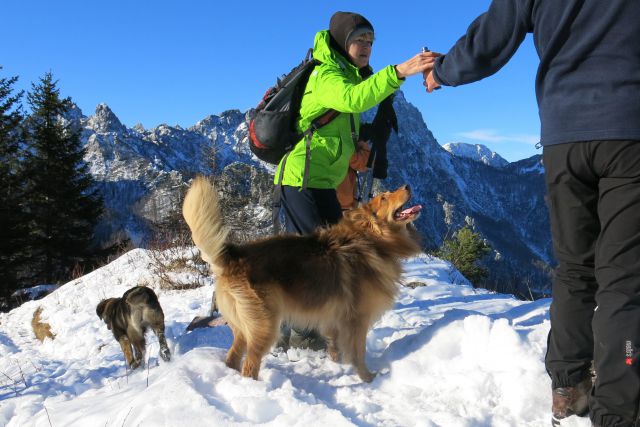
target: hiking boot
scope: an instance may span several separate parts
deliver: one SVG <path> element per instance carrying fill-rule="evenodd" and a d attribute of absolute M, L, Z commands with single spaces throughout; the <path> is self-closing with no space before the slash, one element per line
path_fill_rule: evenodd
<path fill-rule="evenodd" d="M 556 426 L 560 425 L 560 420 L 573 415 L 583 416 L 587 414 L 589 410 L 588 401 L 592 386 L 592 377 L 588 377 L 575 386 L 563 387 L 559 387 L 552 390 L 552 425 Z"/>

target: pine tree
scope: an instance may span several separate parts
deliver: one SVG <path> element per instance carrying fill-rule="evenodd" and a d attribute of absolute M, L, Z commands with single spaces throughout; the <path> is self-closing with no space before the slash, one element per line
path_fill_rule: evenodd
<path fill-rule="evenodd" d="M 440 258 L 448 261 L 475 286 L 479 284 L 483 278 L 487 277 L 488 273 L 487 269 L 482 267 L 478 263 L 481 259 L 491 251 L 491 247 L 482 239 L 480 234 L 473 231 L 468 225 L 460 229 L 455 233 L 453 238 L 445 240 L 441 246 L 434 255 Z"/>
<path fill-rule="evenodd" d="M 6 78 L 2 77 L 0 81 L 0 225 L 0 277 L 0 298 L 8 296 L 18 286 L 17 281 L 18 263 L 22 251 L 24 231 L 20 203 L 20 183 L 19 154 L 20 126 L 22 118 L 20 102 L 23 92 L 15 94 L 13 87 L 19 77 Z"/>
<path fill-rule="evenodd" d="M 102 199 L 98 196 L 94 181 L 83 158 L 84 150 L 80 141 L 80 132 L 63 119 L 72 105 L 70 98 L 61 99 L 57 83 L 49 71 L 37 84 L 32 84 L 32 89 L 27 95 L 27 101 L 33 112 L 27 121 L 27 150 L 25 154 L 26 188 L 26 201 L 28 212 L 30 261 L 32 280 L 50 283 L 62 279 L 68 279 L 73 268 L 86 262 L 92 255 L 92 240 L 94 228 L 102 209 Z"/>

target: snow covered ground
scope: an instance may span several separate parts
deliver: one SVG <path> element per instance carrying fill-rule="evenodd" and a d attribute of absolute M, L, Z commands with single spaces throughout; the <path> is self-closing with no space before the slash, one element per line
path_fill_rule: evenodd
<path fill-rule="evenodd" d="M 549 300 L 523 302 L 506 295 L 492 293 L 461 284 L 464 280 L 444 262 L 424 255 L 406 261 L 403 283 L 419 282 L 426 285 L 414 288 L 403 286 L 397 304 L 374 325 L 367 338 L 367 363 L 371 369 L 380 372 L 371 384 L 362 383 L 351 367 L 332 362 L 323 351 L 295 350 L 274 353 L 264 358 L 259 382 L 243 377 L 224 365 L 224 357 L 233 337 L 227 326 L 186 331 L 186 327 L 196 315 L 208 315 L 214 280 L 207 281 L 203 287 L 183 291 L 161 290 L 152 271 L 153 259 L 146 250 L 133 250 L 110 264 L 65 285 L 43 299 L 29 302 L 0 317 L 0 426 L 236 426 L 257 425 L 280 426 L 441 426 L 445 427 L 516 426 L 550 426 L 550 382 L 544 370 L 543 361 L 549 322 Z M 148 368 L 128 372 L 121 350 L 108 329 L 95 314 L 95 307 L 102 298 L 120 296 L 130 287 L 143 283 L 155 288 L 166 317 L 166 333 L 173 359 L 168 364 L 158 358 L 158 341 L 152 333 L 148 333 Z M 50 324 L 56 340 L 36 341 L 31 328 L 33 311 L 42 306 L 41 320 Z M 572 417 L 562 425 L 580 427 L 589 426 L 588 419 Z"/>

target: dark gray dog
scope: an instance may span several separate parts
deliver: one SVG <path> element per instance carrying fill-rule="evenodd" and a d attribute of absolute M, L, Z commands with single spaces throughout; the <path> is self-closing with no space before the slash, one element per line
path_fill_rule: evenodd
<path fill-rule="evenodd" d="M 96 313 L 107 325 L 120 345 L 130 368 L 135 369 L 144 364 L 146 342 L 145 335 L 147 328 L 151 328 L 158 338 L 160 346 L 160 357 L 165 361 L 170 361 L 170 354 L 165 337 L 164 315 L 156 295 L 152 289 L 142 286 L 138 286 L 127 290 L 121 298 L 111 298 L 100 301 L 96 309 Z"/>

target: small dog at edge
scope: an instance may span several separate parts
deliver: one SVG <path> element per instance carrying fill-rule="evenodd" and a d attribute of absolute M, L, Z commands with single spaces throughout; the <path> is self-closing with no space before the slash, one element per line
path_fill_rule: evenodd
<path fill-rule="evenodd" d="M 197 177 L 184 199 L 183 214 L 204 260 L 209 263 L 216 276 L 216 303 L 232 330 L 234 339 L 226 358 L 226 365 L 240 371 L 242 375 L 257 379 L 262 358 L 277 341 L 281 322 L 285 321 L 294 326 L 317 329 L 327 339 L 327 352 L 334 361 L 343 360 L 352 364 L 363 381 L 370 382 L 375 376 L 365 364 L 366 336 L 372 323 L 393 306 L 398 291 L 397 284 L 402 272 L 401 259 L 420 253 L 416 231 L 408 225 L 419 216 L 421 206 L 402 208 L 410 199 L 411 191 L 406 185 L 393 192 L 380 194 L 361 207 L 348 211 L 338 224 L 319 229 L 310 235 L 278 235 L 242 244 L 227 243 L 227 229 L 223 226 L 216 189 L 205 178 Z"/>
<path fill-rule="evenodd" d="M 96 313 L 107 325 L 120 345 L 124 354 L 127 363 L 132 370 L 144 365 L 146 344 L 145 335 L 147 328 L 151 328 L 157 337 L 160 345 L 160 357 L 165 361 L 170 361 L 170 352 L 165 337 L 164 315 L 156 295 L 152 289 L 142 286 L 137 286 L 126 291 L 121 298 L 111 298 L 103 300 L 97 305 Z"/>

